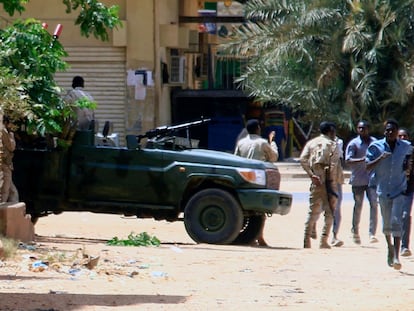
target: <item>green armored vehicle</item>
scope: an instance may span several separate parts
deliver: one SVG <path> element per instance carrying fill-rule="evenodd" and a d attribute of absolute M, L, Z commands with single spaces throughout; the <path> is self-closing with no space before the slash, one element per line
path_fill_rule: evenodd
<path fill-rule="evenodd" d="M 63 150 L 51 147 L 39 148 L 20 147 L 15 151 L 14 164 L 14 180 L 19 192 L 20 200 L 26 203 L 27 213 L 31 214 L 34 221 L 40 217 L 70 211 L 83 211 L 114 214 L 135 215 L 139 218 L 152 218 L 156 220 L 177 221 L 184 221 L 186 231 L 193 240 L 200 243 L 223 244 L 244 244 L 254 241 L 264 220 L 262 216 L 275 214 L 286 215 L 291 211 L 292 195 L 275 189 L 280 181 L 279 173 L 273 164 L 253 160 L 249 160 L 223 152 L 191 148 L 191 141 L 187 135 L 188 141 L 176 136 L 178 132 L 189 133 L 189 127 L 201 125 L 206 119 L 175 126 L 160 127 L 138 136 L 127 135 L 127 147 L 98 146 L 94 144 L 94 131 L 78 131 L 70 148 Z"/>

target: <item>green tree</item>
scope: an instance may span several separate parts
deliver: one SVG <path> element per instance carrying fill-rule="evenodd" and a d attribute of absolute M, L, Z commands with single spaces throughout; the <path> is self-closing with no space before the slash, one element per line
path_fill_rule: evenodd
<path fill-rule="evenodd" d="M 73 114 L 73 107 L 68 107 L 62 98 L 60 89 L 53 78 L 56 72 L 66 70 L 67 65 L 63 58 L 67 55 L 59 41 L 51 35 L 44 29 L 39 21 L 32 19 L 18 20 L 12 25 L 0 31 L 0 71 L 1 75 L 0 86 L 1 109 L 12 117 L 13 122 L 24 123 L 25 129 L 28 133 L 42 136 L 50 134 L 65 139 L 69 136 L 70 120 Z M 79 16 L 75 23 L 80 25 L 82 36 L 93 35 L 102 40 L 108 40 L 107 29 L 118 27 L 121 23 L 117 15 L 119 7 L 115 6 L 108 8 L 96 0 L 61 0 L 66 4 L 68 14 L 73 10 L 79 10 Z M 0 0 L 6 12 L 12 15 L 16 12 L 22 12 L 28 0 Z M 84 102 L 78 104 L 85 106 Z"/>
<path fill-rule="evenodd" d="M 58 71 L 66 70 L 67 64 L 61 59 L 67 55 L 60 43 L 56 40 L 43 28 L 39 21 L 31 20 L 22 21 L 18 20 L 11 26 L 0 31 L 0 40 L 2 48 L 0 50 L 0 68 L 6 69 L 12 73 L 20 83 L 21 87 L 19 89 L 25 101 L 25 105 L 21 105 L 22 109 L 15 110 L 16 103 L 10 102 L 11 106 L 7 105 L 3 102 L 3 109 L 4 113 L 11 115 L 14 122 L 21 120 L 27 126 L 26 130 L 30 133 L 36 133 L 43 135 L 46 133 L 56 133 L 61 131 L 64 120 L 68 116 L 68 112 L 63 110 L 64 104 L 60 95 L 60 91 L 54 80 L 54 74 Z M 22 118 L 16 112 L 23 113 Z M 0 94 L 4 98 L 5 94 Z"/>
<path fill-rule="evenodd" d="M 414 19 L 414 0 L 382 0 L 317 1 L 307 0 L 298 1 L 252 0 L 246 3 L 246 17 L 248 21 L 235 32 L 228 43 L 221 46 L 225 51 L 238 55 L 243 55 L 249 58 L 247 69 L 239 79 L 240 85 L 251 95 L 264 102 L 281 102 L 296 110 L 304 111 L 309 118 L 315 121 L 326 119 L 335 120 L 340 126 L 351 129 L 358 119 L 364 118 L 379 126 L 385 117 L 392 116 L 400 120 L 407 116 L 406 111 L 412 95 L 412 78 L 411 61 L 413 48 L 412 27 Z"/>

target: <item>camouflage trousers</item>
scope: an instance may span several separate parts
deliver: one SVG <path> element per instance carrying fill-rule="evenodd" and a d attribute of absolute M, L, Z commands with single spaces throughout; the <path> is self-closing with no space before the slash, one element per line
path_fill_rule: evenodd
<path fill-rule="evenodd" d="M 328 193 L 325 185 L 317 186 L 311 183 L 310 189 L 309 204 L 309 208 L 307 218 L 305 224 L 305 231 L 304 233 L 305 239 L 310 238 L 313 230 L 321 214 L 324 213 L 324 224 L 321 237 L 322 240 L 327 239 L 332 228 L 333 222 L 334 209 L 336 205 L 337 197 L 334 195 Z M 332 182 L 331 188 L 333 192 L 337 192 L 337 186 Z"/>
<path fill-rule="evenodd" d="M 0 202 L 18 202 L 19 200 L 18 192 L 12 180 L 12 169 L 7 165 L 3 165 L 2 167 L 3 179 L 1 187 L 1 198 Z"/>

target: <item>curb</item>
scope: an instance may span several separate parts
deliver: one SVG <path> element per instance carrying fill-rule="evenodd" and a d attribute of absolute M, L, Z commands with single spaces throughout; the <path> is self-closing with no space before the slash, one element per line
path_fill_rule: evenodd
<path fill-rule="evenodd" d="M 288 161 L 290 162 L 277 162 L 276 165 L 278 168 L 281 175 L 284 179 L 288 178 L 297 179 L 309 178 L 302 168 L 299 162 L 292 162 Z M 352 173 L 348 170 L 344 170 L 344 177 L 345 179 L 349 179 L 351 174 Z"/>

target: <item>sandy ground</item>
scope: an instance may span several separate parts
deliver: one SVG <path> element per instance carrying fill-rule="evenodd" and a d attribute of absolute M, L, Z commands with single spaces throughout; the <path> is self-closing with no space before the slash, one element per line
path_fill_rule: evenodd
<path fill-rule="evenodd" d="M 350 233 L 352 209 L 352 200 L 345 201 L 342 207 L 343 218 L 340 236 L 345 242 L 344 247 L 325 250 L 318 249 L 318 242 L 314 241 L 311 249 L 303 249 L 303 227 L 307 210 L 307 197 L 299 194 L 294 200 L 291 213 L 285 216 L 276 215 L 266 221 L 265 236 L 270 247 L 227 246 L 196 244 L 187 235 L 182 222 L 170 223 L 121 217 L 117 215 L 99 215 L 88 213 L 67 213 L 40 219 L 36 227 L 36 244 L 32 247 L 24 245 L 14 260 L 0 262 L 0 310 L 208 310 L 356 310 L 373 311 L 386 310 L 397 311 L 414 310 L 414 257 L 402 258 L 402 268 L 399 272 L 387 266 L 385 242 L 379 225 L 377 236 L 381 242 L 374 244 L 368 244 L 368 206 L 365 201 L 361 226 L 362 242 L 360 246 L 353 244 Z M 160 247 L 119 247 L 109 246 L 104 243 L 115 236 L 124 239 L 132 232 L 137 233 L 146 232 L 160 239 L 162 243 Z M 281 190 L 297 193 L 308 192 L 308 179 L 286 178 L 282 181 Z M 98 264 L 92 270 L 78 264 L 81 253 L 94 257 L 99 256 Z M 61 258 L 60 264 L 38 272 L 35 263 L 48 258 Z M 351 188 L 346 184 L 344 191 L 349 194 Z M 320 233 L 322 218 L 318 224 Z"/>

